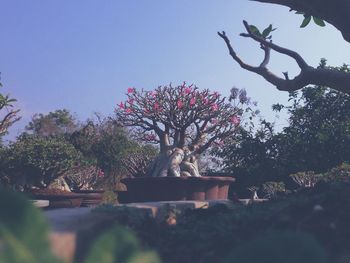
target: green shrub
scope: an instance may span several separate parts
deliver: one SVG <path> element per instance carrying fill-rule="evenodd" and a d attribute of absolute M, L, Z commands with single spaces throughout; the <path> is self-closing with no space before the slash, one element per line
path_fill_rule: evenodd
<path fill-rule="evenodd" d="M 100 236 L 93 245 L 90 250 L 87 258 L 86 263 L 97 263 L 95 262 L 104 263 L 156 263 L 160 262 L 160 261 L 156 253 L 148 251 L 142 251 L 140 247 L 139 243 L 135 236 L 125 229 L 121 227 L 116 226 Z"/>
<path fill-rule="evenodd" d="M 307 171 L 305 172 L 300 172 L 293 174 L 290 175 L 290 178 L 302 188 L 314 187 L 314 186 L 321 178 L 319 174 L 315 174 L 315 172 L 313 171 Z"/>
<path fill-rule="evenodd" d="M 331 169 L 331 170 L 323 174 L 322 175 L 322 179 L 326 181 L 327 182 L 331 182 L 335 181 L 342 182 L 349 182 L 350 178 L 350 166 L 348 163 L 344 163 L 340 165 Z"/>
<path fill-rule="evenodd" d="M 22 135 L 16 142 L 12 143 L 8 146 L 3 154 L 4 156 L 2 163 L 2 172 L 6 174 L 10 179 L 11 183 L 21 189 L 30 188 L 34 186 L 41 188 L 46 187 L 56 179 L 64 175 L 64 173 L 76 165 L 81 158 L 81 154 L 69 143 L 62 137 L 42 137 L 27 135 Z"/>
<path fill-rule="evenodd" d="M 276 182 L 270 181 L 272 182 L 267 182 L 262 185 L 262 190 L 265 195 L 266 198 L 274 198 L 278 196 L 278 195 L 282 193 L 282 194 L 286 192 L 286 188 L 284 183 L 282 182 Z"/>
<path fill-rule="evenodd" d="M 0 190 L 0 242 L 1 246 L 0 255 L 0 262 L 3 263 L 50 263 L 59 262 L 50 252 L 48 239 L 47 237 L 48 227 L 46 222 L 40 211 L 36 208 L 27 200 L 22 196 L 16 193 Z"/>
<path fill-rule="evenodd" d="M 240 246 L 236 247 L 224 262 L 231 263 L 250 263 L 254 262 L 265 263 L 327 263 L 325 252 L 319 243 L 310 235 L 296 232 L 274 232 L 266 235 L 260 235 L 259 237 Z"/>
<path fill-rule="evenodd" d="M 116 193 L 112 190 L 105 190 L 103 194 L 102 201 L 103 204 L 112 204 L 112 205 L 117 203 L 118 202 L 118 198 Z"/>

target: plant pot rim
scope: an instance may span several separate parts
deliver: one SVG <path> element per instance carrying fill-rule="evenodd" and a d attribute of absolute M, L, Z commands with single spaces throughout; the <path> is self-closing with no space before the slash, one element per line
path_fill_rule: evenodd
<path fill-rule="evenodd" d="M 143 177 L 124 178 L 120 181 L 123 183 L 126 183 L 130 181 L 151 182 L 149 181 L 175 181 L 173 182 L 182 181 L 214 181 L 219 182 L 217 181 L 228 182 L 234 182 L 236 179 L 234 177 L 224 176 L 211 176 L 191 177 L 184 177 L 186 176 L 180 177 L 173 177 L 169 176 L 161 177 L 149 177 Z"/>
<path fill-rule="evenodd" d="M 75 190 L 71 193 L 82 194 L 102 194 L 106 191 L 102 189 L 97 189 L 99 190 Z"/>
<path fill-rule="evenodd" d="M 53 200 L 53 199 L 57 200 L 70 199 L 82 199 L 81 195 L 73 193 L 67 194 L 58 194 L 40 193 L 32 193 L 32 197 L 37 198 L 49 199 Z"/>

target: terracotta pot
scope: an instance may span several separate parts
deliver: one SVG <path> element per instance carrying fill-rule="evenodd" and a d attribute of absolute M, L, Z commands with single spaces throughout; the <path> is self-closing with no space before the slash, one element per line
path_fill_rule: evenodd
<path fill-rule="evenodd" d="M 197 200 L 202 201 L 206 200 L 227 199 L 229 185 L 236 180 L 232 177 L 217 177 L 203 176 L 201 177 L 150 177 L 128 178 L 122 179 L 122 183 L 126 184 L 127 190 L 127 201 L 130 202 L 166 201 L 193 200 Z"/>
<path fill-rule="evenodd" d="M 83 199 L 82 202 L 81 206 L 87 207 L 91 206 L 95 206 L 101 203 L 103 199 L 104 190 L 77 190 L 73 192 Z"/>

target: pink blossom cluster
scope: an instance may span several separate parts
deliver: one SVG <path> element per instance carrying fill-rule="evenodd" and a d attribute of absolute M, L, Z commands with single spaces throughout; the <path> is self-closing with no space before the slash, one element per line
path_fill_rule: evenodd
<path fill-rule="evenodd" d="M 181 87 L 179 95 L 180 95 L 175 102 L 178 109 L 183 109 L 186 105 L 190 107 L 194 107 L 197 105 L 208 105 L 211 111 L 215 112 L 220 110 L 220 107 L 216 100 L 221 96 L 218 92 L 208 93 L 207 91 L 203 92 L 199 92 L 197 88 L 193 88 L 193 85 L 187 86 L 186 87 L 185 82 Z M 146 93 L 147 96 L 145 97 L 146 103 L 143 110 L 144 114 L 149 114 L 153 112 L 157 112 L 162 111 L 162 106 L 160 102 L 156 100 L 158 96 L 158 91 L 151 91 Z M 118 105 L 120 110 L 121 108 L 126 113 L 132 113 L 136 97 L 136 89 L 130 86 L 127 90 L 128 100 L 125 102 L 120 102 Z M 239 95 L 241 100 L 245 100 L 246 95 L 245 91 L 239 93 L 237 88 L 231 91 L 231 96 L 237 97 Z M 240 116 L 232 115 L 229 120 L 233 125 L 239 125 L 241 121 L 239 117 Z M 211 124 L 215 125 L 218 124 L 218 120 L 216 119 L 211 120 Z"/>
<path fill-rule="evenodd" d="M 100 168 L 98 171 L 98 177 L 103 178 L 104 177 L 104 173 Z"/>
<path fill-rule="evenodd" d="M 145 134 L 144 139 L 144 140 L 149 141 L 155 141 L 157 137 L 156 136 L 154 133 L 149 133 L 151 134 Z"/>
<path fill-rule="evenodd" d="M 230 122 L 235 125 L 239 125 L 240 123 L 240 118 L 238 116 L 235 115 L 231 116 L 230 121 Z"/>

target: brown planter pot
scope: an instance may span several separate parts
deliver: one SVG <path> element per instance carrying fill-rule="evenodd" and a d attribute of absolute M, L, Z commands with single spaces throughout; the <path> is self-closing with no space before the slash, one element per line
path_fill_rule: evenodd
<path fill-rule="evenodd" d="M 229 185 L 236 180 L 232 177 L 217 177 L 203 176 L 201 177 L 150 177 L 128 178 L 122 179 L 122 183 L 126 184 L 127 190 L 127 202 L 169 201 L 190 200 L 195 200 L 202 201 L 206 200 L 227 199 Z"/>
<path fill-rule="evenodd" d="M 78 190 L 73 192 L 77 194 L 76 195 L 82 198 L 82 202 L 81 206 L 86 207 L 99 205 L 102 202 L 103 198 L 104 190 Z"/>
<path fill-rule="evenodd" d="M 61 194 L 63 195 L 57 194 L 33 194 L 32 196 L 36 199 L 50 200 L 49 201 L 49 208 L 69 208 L 80 207 L 82 202 L 83 198 L 78 195 L 72 193 L 70 194 Z"/>
<path fill-rule="evenodd" d="M 128 203 L 133 201 L 129 201 L 128 194 L 128 192 L 126 191 L 122 191 L 117 190 L 113 191 L 117 194 L 117 199 L 119 203 Z"/>

